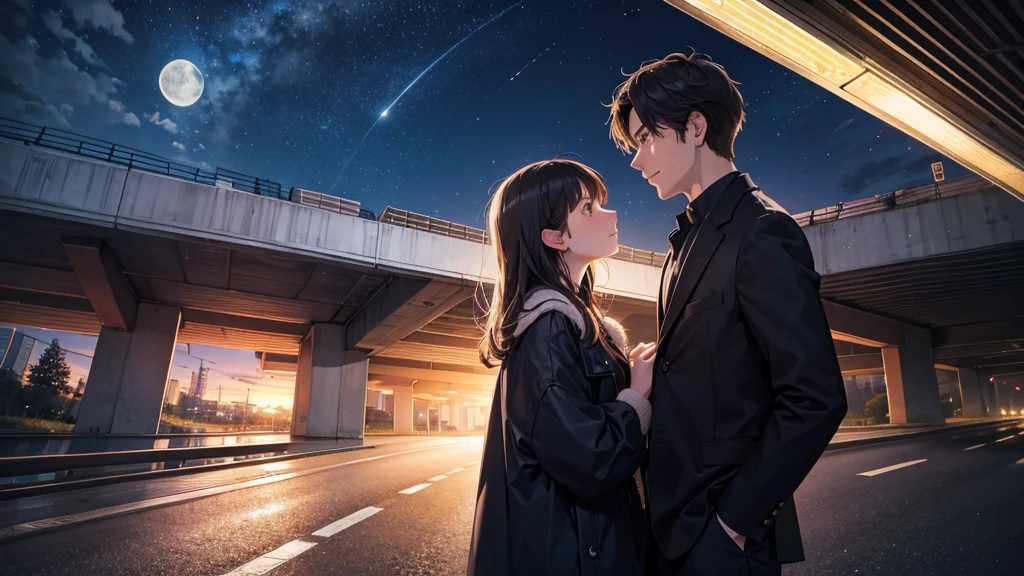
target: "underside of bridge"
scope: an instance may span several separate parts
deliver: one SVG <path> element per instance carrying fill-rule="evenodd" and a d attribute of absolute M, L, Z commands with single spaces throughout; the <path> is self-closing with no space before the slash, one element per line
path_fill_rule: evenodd
<path fill-rule="evenodd" d="M 674 6 L 952 158 L 1011 193 L 1024 200 L 1024 40 L 1024 7 L 1019 0 L 996 2 L 919 0 L 911 3 L 870 0 L 666 0 Z"/>

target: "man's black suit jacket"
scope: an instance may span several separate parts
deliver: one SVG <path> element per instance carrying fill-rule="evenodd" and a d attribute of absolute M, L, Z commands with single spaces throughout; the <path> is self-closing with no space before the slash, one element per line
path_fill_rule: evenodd
<path fill-rule="evenodd" d="M 659 300 L 657 356 L 651 401 L 653 410 L 647 479 L 653 536 L 666 558 L 678 558 L 694 544 L 708 520 L 717 513 L 730 528 L 756 542 L 771 539 L 774 556 L 783 563 L 803 560 L 803 550 L 792 495 L 830 442 L 847 411 L 843 380 L 818 290 L 820 281 L 806 237 L 792 216 L 770 208 L 752 192 L 756 188 L 745 173 L 740 175 L 723 191 L 699 226 L 687 255 L 672 271 L 670 253 L 663 274 L 679 273 L 667 303 Z"/>

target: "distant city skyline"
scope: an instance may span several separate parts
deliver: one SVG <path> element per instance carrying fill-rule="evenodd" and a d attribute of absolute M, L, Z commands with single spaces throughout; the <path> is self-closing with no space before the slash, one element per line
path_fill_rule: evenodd
<path fill-rule="evenodd" d="M 212 365 L 203 400 L 217 400 L 219 388 L 223 403 L 245 402 L 246 388 L 251 390 L 249 402 L 259 406 L 283 407 L 291 409 L 294 395 L 295 375 L 286 373 L 260 374 L 254 352 L 197 345 L 192 345 L 193 355 L 212 359 L 216 364 Z M 58 339 L 61 347 L 67 351 L 65 359 L 71 368 L 69 383 L 74 389 L 80 378 L 87 380 L 98 337 L 68 332 L 0 324 L 2 326 L 13 328 L 37 340 L 32 350 L 29 365 L 35 364 L 44 350 L 54 338 Z M 182 390 L 187 392 L 192 370 L 199 371 L 199 360 L 187 355 L 185 344 L 177 344 L 168 380 L 177 379 L 181 382 Z M 248 383 L 235 380 L 232 376 L 244 378 L 255 383 Z"/>

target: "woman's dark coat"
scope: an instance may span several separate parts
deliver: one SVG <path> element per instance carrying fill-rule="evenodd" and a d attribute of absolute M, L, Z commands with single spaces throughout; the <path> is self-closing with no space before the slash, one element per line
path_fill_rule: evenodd
<path fill-rule="evenodd" d="M 469 576 L 542 575 L 642 575 L 646 527 L 642 505 L 634 474 L 646 456 L 646 443 L 636 408 L 615 398 L 628 384 L 629 368 L 624 356 L 608 354 L 599 343 L 591 346 L 581 340 L 582 316 L 558 293 L 545 289 L 543 299 L 535 292 L 527 302 L 527 311 L 541 301 L 532 314 L 522 315 L 517 326 L 517 336 L 503 363 L 487 427 L 468 570 Z M 624 352 L 626 342 L 618 323 L 605 319 L 606 336 Z"/>

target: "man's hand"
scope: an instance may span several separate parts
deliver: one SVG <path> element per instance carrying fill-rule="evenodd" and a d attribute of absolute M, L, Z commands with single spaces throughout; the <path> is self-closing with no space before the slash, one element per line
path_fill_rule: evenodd
<path fill-rule="evenodd" d="M 725 531 L 740 548 L 741 550 L 745 550 L 745 543 L 746 537 L 734 531 L 726 525 L 724 521 L 716 514 L 716 518 L 722 527 Z"/>

